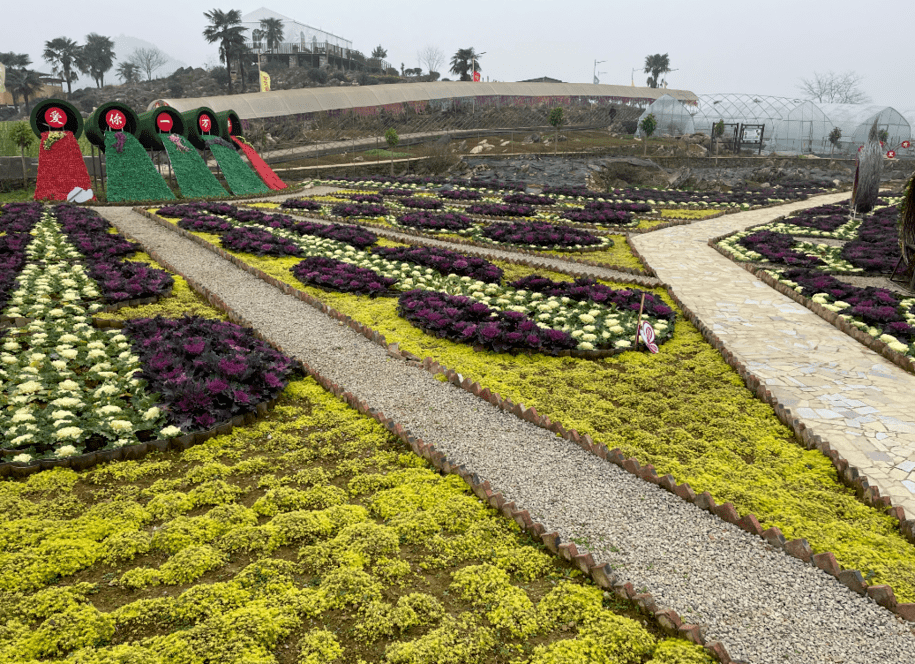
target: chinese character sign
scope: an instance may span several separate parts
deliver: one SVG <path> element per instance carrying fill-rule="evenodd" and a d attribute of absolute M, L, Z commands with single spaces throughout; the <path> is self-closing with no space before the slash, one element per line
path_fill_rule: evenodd
<path fill-rule="evenodd" d="M 199 118 L 198 122 L 200 130 L 204 133 L 209 133 L 212 127 L 212 120 L 208 114 L 202 114 Z"/>
<path fill-rule="evenodd" d="M 173 125 L 173 120 L 168 113 L 163 112 L 159 114 L 156 118 L 156 123 L 157 127 L 160 132 L 169 133 L 171 132 Z"/>
<path fill-rule="evenodd" d="M 46 123 L 50 126 L 58 129 L 65 126 L 67 118 L 66 113 L 61 109 L 57 107 L 51 107 L 46 110 L 44 115 Z"/>
<path fill-rule="evenodd" d="M 126 117 L 120 110 L 112 109 L 106 115 L 106 122 L 109 127 L 114 130 L 120 130 L 124 128 L 126 124 Z"/>

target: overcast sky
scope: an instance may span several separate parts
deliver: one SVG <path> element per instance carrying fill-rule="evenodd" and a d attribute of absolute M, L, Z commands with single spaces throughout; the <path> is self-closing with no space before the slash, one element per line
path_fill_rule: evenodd
<path fill-rule="evenodd" d="M 195 66 L 218 64 L 217 46 L 206 43 L 201 34 L 207 23 L 203 11 L 239 9 L 243 15 L 261 6 L 353 41 L 353 47 L 367 54 L 379 43 L 388 51 L 387 60 L 396 66 L 418 67 L 417 50 L 429 44 L 439 46 L 449 58 L 459 48 L 472 47 L 487 54 L 481 58 L 482 74 L 492 80 L 511 81 L 547 76 L 570 82 L 591 82 L 596 59 L 602 83 L 629 84 L 634 72 L 636 85 L 645 85 L 644 61 L 647 54 L 668 53 L 673 70 L 666 76 L 670 87 L 701 93 L 732 92 L 798 97 L 800 80 L 817 72 L 853 70 L 862 77 L 862 89 L 877 103 L 901 110 L 915 107 L 915 0 L 870 0 L 864 3 L 845 0 L 769 0 L 754 4 L 729 0 L 654 0 L 622 3 L 605 0 L 580 0 L 576 2 L 469 0 L 445 3 L 390 0 L 329 2 L 290 0 L 223 1 L 161 0 L 141 3 L 134 0 L 89 0 L 75 4 L 48 2 L 40 9 L 28 2 L 5 2 L 0 14 L 0 50 L 30 54 L 36 70 L 51 71 L 41 57 L 45 41 L 64 35 L 81 42 L 92 31 L 113 38 L 121 34 L 148 40 L 174 58 Z M 79 86 L 89 84 L 88 77 L 80 77 Z"/>

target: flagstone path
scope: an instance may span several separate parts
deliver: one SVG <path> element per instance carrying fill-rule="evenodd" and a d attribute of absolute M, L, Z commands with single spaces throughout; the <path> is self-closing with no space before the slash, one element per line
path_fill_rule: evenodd
<path fill-rule="evenodd" d="M 771 288 L 706 244 L 708 239 L 767 222 L 790 211 L 848 199 L 848 193 L 820 196 L 797 203 L 736 214 L 632 237 L 633 244 L 656 273 L 750 371 L 764 383 L 765 387 L 815 434 L 823 438 L 896 504 L 903 507 L 909 519 L 915 518 L 915 377 L 872 351 L 804 307 Z"/>
<path fill-rule="evenodd" d="M 200 246 L 125 208 L 105 207 L 98 211 L 126 234 L 138 240 L 186 276 L 206 285 L 265 335 L 370 406 L 381 411 L 482 478 L 564 541 L 575 540 L 598 561 L 611 564 L 622 579 L 653 595 L 659 607 L 670 607 L 690 622 L 701 625 L 707 639 L 721 641 L 733 658 L 756 664 L 773 664 L 785 662 L 863 664 L 875 662 L 910 664 L 915 647 L 913 627 L 816 568 L 769 546 L 766 542 L 536 426 L 512 416 L 422 370 L 388 356 L 385 350 L 306 304 L 277 290 Z M 737 215 L 722 218 L 733 223 Z M 768 214 L 785 213 L 783 207 Z"/>

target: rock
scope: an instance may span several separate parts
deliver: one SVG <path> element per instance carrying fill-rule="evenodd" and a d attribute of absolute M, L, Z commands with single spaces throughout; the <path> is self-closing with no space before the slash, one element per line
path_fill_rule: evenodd
<path fill-rule="evenodd" d="M 482 145 L 478 145 L 473 147 L 470 151 L 471 154 L 478 154 L 482 152 L 483 152 L 484 148 Z"/>
<path fill-rule="evenodd" d="M 541 140 L 541 135 L 537 133 L 533 133 L 523 139 L 522 143 L 525 144 L 539 143 Z"/>
<path fill-rule="evenodd" d="M 467 146 L 467 142 L 466 140 L 462 140 L 458 145 L 458 150 L 462 151 L 466 150 Z"/>
<path fill-rule="evenodd" d="M 510 141 L 502 141 L 500 144 L 501 147 L 504 147 L 509 145 L 510 143 Z"/>
<path fill-rule="evenodd" d="M 355 162 L 360 162 L 364 161 L 364 158 L 360 156 L 355 156 L 352 161 Z"/>
<path fill-rule="evenodd" d="M 708 155 L 708 149 L 701 144 L 697 143 L 688 145 L 688 154 L 691 156 L 704 157 Z"/>

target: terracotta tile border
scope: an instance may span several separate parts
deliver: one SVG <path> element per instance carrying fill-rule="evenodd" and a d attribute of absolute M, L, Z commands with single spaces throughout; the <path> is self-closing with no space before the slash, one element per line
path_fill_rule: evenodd
<path fill-rule="evenodd" d="M 732 503 L 718 504 L 708 492 L 696 494 L 687 482 L 678 484 L 672 475 L 658 476 L 652 463 L 644 466 L 634 457 L 625 457 L 619 448 L 611 450 L 591 438 L 537 413 L 536 409 L 513 402 L 427 357 L 423 359 L 399 349 L 397 342 L 389 344 L 384 336 L 315 298 L 245 263 L 238 258 L 158 216 L 137 207 L 136 212 L 214 252 L 249 273 L 312 306 L 387 350 L 389 356 L 423 368 L 431 374 L 443 374 L 450 383 L 521 419 L 552 432 L 603 459 L 650 483 L 654 484 L 746 531 L 763 539 L 771 546 L 823 570 L 859 594 L 866 595 L 907 621 L 915 622 L 915 603 L 898 603 L 890 585 L 868 585 L 858 570 L 842 570 L 831 552 L 813 553 L 806 539 L 787 540 L 776 526 L 763 530 L 754 514 L 739 517 Z M 431 461 L 439 469 L 461 475 L 478 495 L 541 539 L 550 550 L 575 563 L 599 585 L 636 602 L 646 610 L 655 606 L 650 595 L 635 593 L 631 584 L 623 584 L 606 564 L 595 564 L 590 554 L 579 554 L 574 543 L 560 543 L 559 534 L 539 532 L 526 511 L 520 512 L 499 493 L 493 493 L 488 483 L 448 460 L 445 454 L 414 436 L 406 429 L 323 376 L 303 360 L 302 368 L 324 387 L 364 413 L 369 414 L 410 445 L 416 453 Z M 687 318 L 738 373 L 752 392 L 774 408 L 776 416 L 800 438 L 808 449 L 818 449 L 832 460 L 842 478 L 866 504 L 881 508 L 899 521 L 902 534 L 915 544 L 915 520 L 906 519 L 903 507 L 892 507 L 889 497 L 881 497 L 878 488 L 871 485 L 858 469 L 851 466 L 819 436 L 811 435 L 806 425 L 780 404 L 694 313 L 688 309 L 668 285 L 667 292 Z M 678 632 L 705 647 L 725 664 L 733 661 L 719 642 L 706 643 L 698 626 L 677 624 Z M 231 310 L 218 296 L 188 280 L 213 305 L 226 311 L 232 321 L 253 328 L 251 323 Z M 259 335 L 265 341 L 287 355 L 291 355 L 280 346 Z M 656 618 L 663 612 L 652 610 Z"/>

